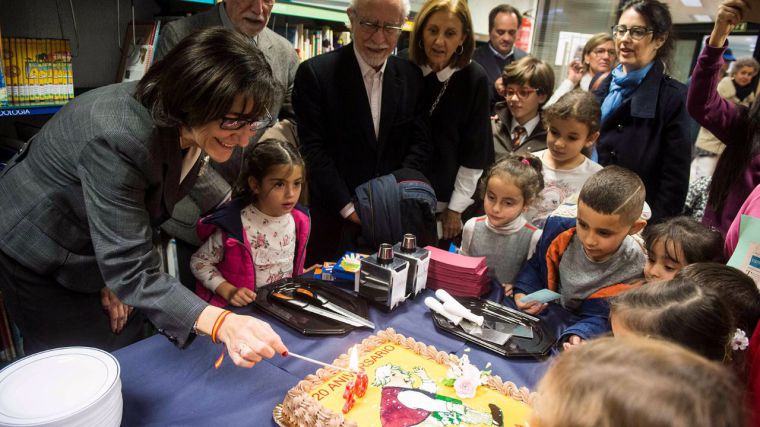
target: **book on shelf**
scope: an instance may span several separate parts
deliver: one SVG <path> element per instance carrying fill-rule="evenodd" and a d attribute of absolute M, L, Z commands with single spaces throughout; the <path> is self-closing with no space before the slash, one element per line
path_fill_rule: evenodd
<path fill-rule="evenodd" d="M 160 20 L 156 20 L 150 23 L 134 23 L 130 22 L 127 26 L 124 39 L 122 46 L 122 55 L 116 79 L 116 82 L 140 80 L 147 71 L 152 62 L 155 49 L 157 45 L 161 22 Z"/>
<path fill-rule="evenodd" d="M 3 52 L 2 43 L 0 43 L 0 107 L 8 106 L 9 102 L 8 95 L 7 85 L 5 77 L 5 72 L 4 70 L 6 66 Z M 2 34 L 0 31 L 0 41 L 2 38 Z"/>
<path fill-rule="evenodd" d="M 320 54 L 328 52 L 349 44 L 351 40 L 350 31 L 338 32 L 327 26 L 316 28 L 309 27 L 302 24 L 289 25 L 287 22 L 284 26 L 275 27 L 274 31 L 286 38 L 294 47 L 298 55 L 300 62 Z"/>
<path fill-rule="evenodd" d="M 73 98 L 73 69 L 71 65 L 70 44 L 68 40 L 58 39 L 41 39 L 0 36 L 3 62 L 2 66 L 5 78 L 8 106 L 63 105 Z"/>

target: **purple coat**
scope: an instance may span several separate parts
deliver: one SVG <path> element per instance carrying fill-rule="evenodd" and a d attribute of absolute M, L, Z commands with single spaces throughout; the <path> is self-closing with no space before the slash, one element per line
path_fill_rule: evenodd
<path fill-rule="evenodd" d="M 717 91 L 717 85 L 720 79 L 720 71 L 723 64 L 723 54 L 727 46 L 716 48 L 706 45 L 699 57 L 693 72 L 687 100 L 688 111 L 694 119 L 728 146 L 735 144 L 749 143 L 748 138 L 749 119 L 745 109 L 739 109 L 732 103 L 720 97 Z M 760 154 L 754 156 L 737 181 L 732 184 L 720 215 L 711 208 L 709 199 L 702 222 L 706 225 L 717 228 L 725 235 L 745 199 L 760 182 Z"/>
<path fill-rule="evenodd" d="M 246 198 L 236 198 L 199 220 L 197 230 L 200 239 L 204 241 L 208 239 L 218 227 L 223 232 L 224 252 L 222 261 L 216 267 L 225 279 L 238 288 L 244 287 L 256 291 L 255 271 L 251 247 L 243 229 L 240 212 L 247 202 Z M 290 212 L 295 221 L 296 239 L 296 251 L 294 255 L 293 276 L 302 275 L 305 260 L 304 256 L 310 229 L 310 220 L 308 214 L 302 207 L 298 206 Z M 223 307 L 229 305 L 225 299 L 206 288 L 201 282 L 197 280 L 196 287 L 196 292 L 200 297 L 214 306 Z"/>

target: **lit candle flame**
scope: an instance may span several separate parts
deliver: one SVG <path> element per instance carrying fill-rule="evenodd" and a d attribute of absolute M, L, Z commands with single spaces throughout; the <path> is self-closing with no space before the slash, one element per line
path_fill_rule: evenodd
<path fill-rule="evenodd" d="M 352 348 L 350 355 L 349 362 L 349 369 L 355 372 L 359 372 L 359 364 L 358 353 L 356 345 L 355 344 Z"/>

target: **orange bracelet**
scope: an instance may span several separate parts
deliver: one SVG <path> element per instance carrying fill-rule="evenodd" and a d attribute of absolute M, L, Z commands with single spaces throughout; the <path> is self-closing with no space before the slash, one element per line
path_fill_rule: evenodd
<path fill-rule="evenodd" d="M 231 312 L 227 310 L 224 310 L 217 318 L 212 328 L 211 335 L 212 341 L 215 345 L 217 342 L 216 336 L 219 329 L 223 323 L 227 315 L 231 314 Z"/>
<path fill-rule="evenodd" d="M 221 327 L 225 319 L 231 312 L 225 309 L 218 317 L 215 322 L 212 329 L 211 334 L 212 343 L 217 344 L 217 332 Z M 215 362 L 214 365 L 215 369 L 218 369 L 221 365 L 223 361 L 226 350 L 226 345 L 222 351 L 222 352 Z"/>

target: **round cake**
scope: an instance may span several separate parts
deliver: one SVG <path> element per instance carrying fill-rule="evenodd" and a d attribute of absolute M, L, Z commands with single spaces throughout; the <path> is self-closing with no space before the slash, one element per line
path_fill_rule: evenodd
<path fill-rule="evenodd" d="M 475 388 L 458 381 L 455 387 L 450 377 L 452 366 L 462 365 L 459 358 L 399 334 L 389 328 L 365 339 L 358 346 L 358 365 L 367 376 L 366 392 L 360 398 L 354 393 L 352 405 L 347 413 L 343 413 L 347 395 L 346 386 L 357 381 L 357 374 L 332 368 L 321 368 L 301 381 L 287 393 L 282 405 L 282 422 L 292 427 L 358 426 L 398 427 L 420 425 L 445 426 L 504 426 L 525 425 L 529 415 L 532 395 L 527 388 L 518 388 L 513 382 L 504 382 L 497 376 L 483 375 L 482 385 Z M 349 354 L 345 353 L 338 357 L 333 364 L 339 367 L 349 367 Z"/>

